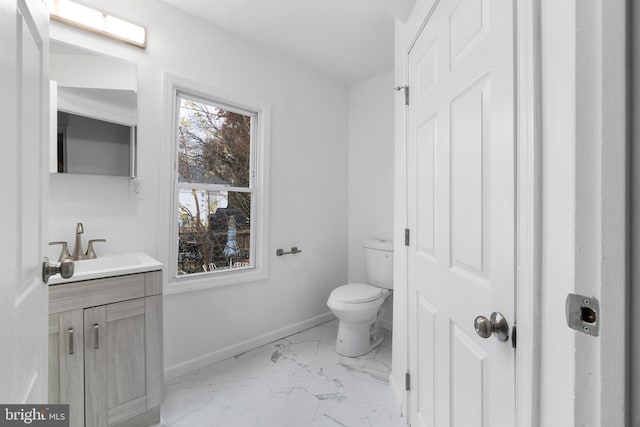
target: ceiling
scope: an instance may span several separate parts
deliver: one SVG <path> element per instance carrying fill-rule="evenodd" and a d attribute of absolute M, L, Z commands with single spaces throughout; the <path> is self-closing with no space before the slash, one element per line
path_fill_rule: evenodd
<path fill-rule="evenodd" d="M 405 20 L 416 0 L 190 0 L 162 0 L 167 3 L 213 24 L 227 31 L 265 47 L 285 53 L 319 69 L 347 83 L 354 83 L 393 69 L 393 34 L 394 18 Z"/>

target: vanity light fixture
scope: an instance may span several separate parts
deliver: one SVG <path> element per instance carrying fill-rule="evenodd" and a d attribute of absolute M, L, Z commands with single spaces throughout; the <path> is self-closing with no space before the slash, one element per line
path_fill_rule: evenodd
<path fill-rule="evenodd" d="M 142 27 L 102 12 L 69 0 L 47 0 L 50 15 L 50 19 L 80 29 L 115 40 L 137 47 L 142 48 L 146 48 L 146 30 Z"/>

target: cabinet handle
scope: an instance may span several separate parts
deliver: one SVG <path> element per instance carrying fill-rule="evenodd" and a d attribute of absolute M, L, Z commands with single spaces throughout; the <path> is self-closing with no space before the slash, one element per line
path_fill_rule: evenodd
<path fill-rule="evenodd" d="M 93 326 L 94 330 L 94 349 L 99 349 L 99 324 L 95 323 Z"/>
<path fill-rule="evenodd" d="M 68 328 L 68 354 L 73 354 L 74 352 L 74 328 Z"/>

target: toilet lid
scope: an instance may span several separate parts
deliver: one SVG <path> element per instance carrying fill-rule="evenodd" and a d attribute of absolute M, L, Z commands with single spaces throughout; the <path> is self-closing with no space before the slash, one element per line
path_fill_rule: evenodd
<path fill-rule="evenodd" d="M 384 290 L 367 284 L 355 283 L 341 286 L 332 291 L 330 297 L 336 301 L 347 303 L 358 303 L 371 301 L 380 298 Z"/>

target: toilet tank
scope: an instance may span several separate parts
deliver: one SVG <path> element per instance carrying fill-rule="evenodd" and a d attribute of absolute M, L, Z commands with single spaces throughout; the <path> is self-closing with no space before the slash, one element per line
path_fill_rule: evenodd
<path fill-rule="evenodd" d="M 392 289 L 393 285 L 393 242 L 382 240 L 366 240 L 364 244 L 365 262 L 367 281 L 368 284 L 381 288 Z"/>

